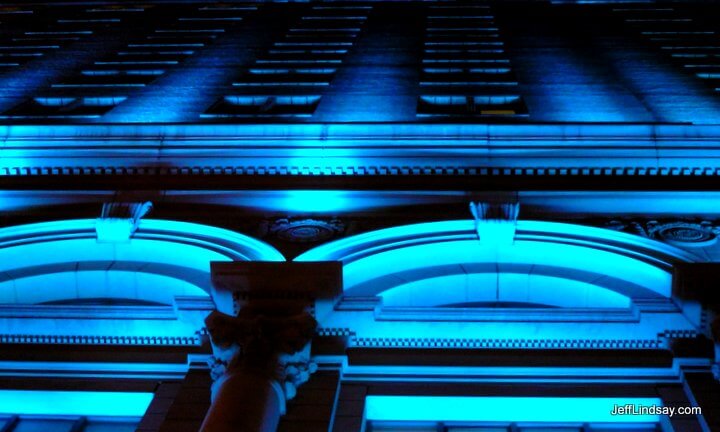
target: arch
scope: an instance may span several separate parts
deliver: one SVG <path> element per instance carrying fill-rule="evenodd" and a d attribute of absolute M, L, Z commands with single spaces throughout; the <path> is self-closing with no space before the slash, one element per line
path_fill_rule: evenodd
<path fill-rule="evenodd" d="M 399 304 L 403 295 L 410 303 L 439 306 L 444 304 L 485 301 L 481 287 L 491 285 L 495 301 L 542 303 L 555 306 L 566 304 L 602 307 L 616 307 L 623 304 L 623 298 L 667 298 L 671 296 L 671 268 L 674 263 L 697 261 L 697 257 L 680 249 L 656 241 L 611 230 L 561 223 L 530 221 L 517 221 L 514 241 L 507 244 L 479 240 L 474 221 L 464 220 L 410 225 L 371 232 L 327 244 L 311 250 L 295 259 L 299 261 L 340 260 L 344 265 L 344 297 L 366 297 L 380 296 Z M 552 295 L 580 295 L 576 302 L 553 301 Z M 455 295 L 461 289 L 466 289 L 465 297 Z M 558 289 L 558 280 L 567 286 Z"/>
<path fill-rule="evenodd" d="M 48 222 L 17 226 L 0 229 L 0 303 L 38 303 L 76 298 L 108 297 L 169 303 L 174 295 L 195 295 L 212 292 L 209 262 L 214 261 L 243 261 L 247 260 L 284 261 L 282 254 L 267 244 L 232 231 L 200 224 L 162 220 L 142 220 L 131 241 L 101 243 L 96 240 L 95 219 Z M 162 284 L 163 290 L 157 290 L 157 284 Z"/>

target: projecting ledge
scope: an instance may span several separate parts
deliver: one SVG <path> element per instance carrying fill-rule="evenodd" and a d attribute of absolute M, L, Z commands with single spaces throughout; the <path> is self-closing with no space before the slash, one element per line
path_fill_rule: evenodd
<path fill-rule="evenodd" d="M 618 137 L 660 140 L 664 139 L 715 140 L 720 138 L 720 125 L 660 124 L 599 124 L 585 123 L 563 124 L 472 124 L 355 123 L 349 124 L 188 124 L 181 125 L 163 124 L 108 124 L 86 125 L 0 125 L 0 138 L 5 143 L 15 140 L 61 140 L 69 138 L 91 140 L 100 138 L 123 139 L 143 139 L 145 143 L 155 141 L 208 138 L 241 140 L 248 139 L 319 139 L 326 140 L 339 139 L 392 139 L 411 138 L 446 139 L 450 138 L 473 139 L 501 139 L 510 138 L 541 139 L 545 138 L 564 139 L 598 139 Z"/>
<path fill-rule="evenodd" d="M 713 170 L 720 165 L 720 126 L 595 124 L 535 125 L 382 124 L 232 125 L 116 125 L 90 125 L 0 126 L 1 158 L 0 175 L 79 175 L 155 174 L 288 175 L 296 176 L 389 174 L 393 175 L 458 174 L 484 168 L 510 169 L 643 170 Z"/>

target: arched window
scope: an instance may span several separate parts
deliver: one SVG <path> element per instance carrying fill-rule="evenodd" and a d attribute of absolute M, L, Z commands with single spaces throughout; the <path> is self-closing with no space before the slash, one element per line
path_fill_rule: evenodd
<path fill-rule="evenodd" d="M 692 328 L 672 300 L 672 263 L 693 261 L 697 258 L 679 249 L 644 238 L 614 231 L 568 224 L 531 221 L 518 221 L 511 241 L 479 237 L 474 221 L 448 221 L 405 226 L 367 233 L 318 247 L 298 257 L 299 261 L 339 260 L 343 262 L 344 291 L 331 312 L 319 319 L 329 327 L 349 328 L 356 333 L 358 342 L 374 343 L 391 338 L 411 340 L 446 339 L 451 335 L 462 340 L 528 339 L 528 335 L 543 340 L 572 338 L 583 340 L 605 339 L 610 340 L 656 341 L 660 333 L 669 330 Z"/>

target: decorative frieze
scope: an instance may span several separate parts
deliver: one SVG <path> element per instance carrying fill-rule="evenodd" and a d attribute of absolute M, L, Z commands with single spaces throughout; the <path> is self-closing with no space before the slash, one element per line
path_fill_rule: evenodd
<path fill-rule="evenodd" d="M 0 343 L 15 344 L 61 344 L 84 345 L 149 345 L 154 346 L 158 345 L 179 346 L 199 346 L 203 343 L 200 335 L 192 336 L 122 336 L 100 335 L 34 335 L 12 334 L 0 334 Z"/>
<path fill-rule="evenodd" d="M 487 348 L 498 349 L 659 349 L 666 348 L 668 339 L 693 338 L 697 337 L 697 332 L 685 330 L 668 330 L 658 335 L 657 339 L 469 339 L 447 338 L 400 338 L 386 337 L 382 338 L 374 337 L 369 338 L 359 337 L 350 330 L 345 330 L 342 334 L 350 336 L 349 345 L 356 347 L 381 348 L 448 348 L 483 349 Z M 321 335 L 331 335 L 331 329 L 321 329 Z M 339 331 L 343 329 L 335 329 Z"/>
<path fill-rule="evenodd" d="M 519 339 L 461 339 L 405 338 L 357 338 L 350 346 L 381 348 L 464 348 L 476 349 L 480 348 L 507 349 L 658 349 L 663 347 L 661 340 L 617 340 L 567 339 L 549 339 L 541 340 Z"/>
<path fill-rule="evenodd" d="M 324 173 L 340 174 L 329 169 L 348 167 L 348 158 L 357 171 L 379 168 L 383 170 L 394 169 L 411 173 L 418 167 L 422 175 L 437 168 L 493 167 L 511 174 L 528 169 L 560 174 L 605 175 L 633 169 L 640 175 L 650 174 L 691 176 L 716 171 L 717 143 L 720 129 L 717 125 L 575 124 L 512 125 L 486 124 L 425 124 L 381 123 L 372 125 L 347 123 L 331 124 L 299 124 L 165 124 L 47 125 L 40 127 L 0 126 L 6 171 L 0 174 L 20 175 L 38 170 L 53 170 L 60 174 L 99 168 L 82 163 L 92 159 L 110 161 L 106 166 L 116 170 L 129 170 L 146 173 L 161 168 L 167 173 L 188 171 L 203 174 L 208 170 L 222 172 L 242 166 L 261 171 L 302 175 L 312 172 L 318 164 Z M 432 149 L 433 163 L 428 166 L 428 149 Z M 274 166 L 262 166 L 271 156 Z"/>
<path fill-rule="evenodd" d="M 355 334 L 351 329 L 347 328 L 333 328 L 321 327 L 316 330 L 316 335 L 323 337 L 349 336 L 354 336 Z"/>
<path fill-rule="evenodd" d="M 431 166 L 425 165 L 373 165 L 277 166 L 253 164 L 236 165 L 228 164 L 214 165 L 189 165 L 180 167 L 109 165 L 96 166 L 44 165 L 31 167 L 23 166 L 10 166 L 0 167 L 0 176 L 137 176 L 240 176 L 272 177 L 277 176 L 307 176 L 318 177 L 341 176 L 412 176 L 435 177 L 439 176 L 498 177 L 526 176 L 549 177 L 625 177 L 666 178 L 689 177 L 712 178 L 720 176 L 720 168 L 695 166 L 667 167 L 604 166 L 598 167 L 583 166 L 575 167 L 539 165 L 535 166 L 509 167 L 498 166 L 456 165 Z"/>

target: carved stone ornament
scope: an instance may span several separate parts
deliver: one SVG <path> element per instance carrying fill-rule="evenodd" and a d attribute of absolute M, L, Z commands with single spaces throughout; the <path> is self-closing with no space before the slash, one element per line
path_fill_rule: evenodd
<path fill-rule="evenodd" d="M 327 221 L 312 219 L 301 219 L 297 220 L 285 219 L 278 219 L 268 228 L 268 232 L 274 235 L 281 240 L 298 243 L 317 242 L 329 240 L 344 231 L 345 225 L 340 221 L 336 219 Z"/>
<path fill-rule="evenodd" d="M 213 358 L 209 361 L 212 379 L 218 380 L 239 370 L 264 375 L 278 382 L 283 388 L 287 400 L 294 397 L 298 386 L 308 380 L 311 373 L 318 367 L 310 361 L 310 341 L 314 334 L 317 322 L 309 313 L 305 312 L 290 316 L 267 316 L 263 315 L 234 317 L 214 310 L 205 321 L 213 346 Z"/>
<path fill-rule="evenodd" d="M 720 233 L 720 228 L 711 222 L 707 221 L 657 221 L 653 220 L 645 221 L 627 221 L 613 220 L 605 223 L 605 228 L 618 231 L 622 231 L 646 237 L 681 247 L 705 247 L 715 244 Z"/>
<path fill-rule="evenodd" d="M 478 202 L 470 202 L 469 207 L 470 211 L 475 221 L 475 226 L 478 238 L 482 243 L 509 244 L 513 244 L 520 207 L 519 203 L 500 203 Z"/>
<path fill-rule="evenodd" d="M 649 237 L 663 241 L 667 243 L 679 246 L 693 246 L 700 247 L 712 245 L 717 241 L 717 236 L 713 226 L 708 222 L 695 223 L 683 222 L 657 223 L 653 221 L 647 223 Z"/>
<path fill-rule="evenodd" d="M 109 243 L 128 242 L 138 228 L 140 221 L 152 208 L 152 202 L 112 202 L 103 204 L 101 216 L 96 222 L 96 232 L 98 242 L 105 243 Z"/>
<path fill-rule="evenodd" d="M 281 354 L 279 359 L 276 379 L 283 384 L 283 390 L 287 401 L 291 399 L 297 394 L 297 388 L 309 380 L 311 374 L 317 371 L 317 364 L 311 361 L 310 356 L 310 346 L 306 345 L 304 349 L 292 355 L 286 354 Z"/>

